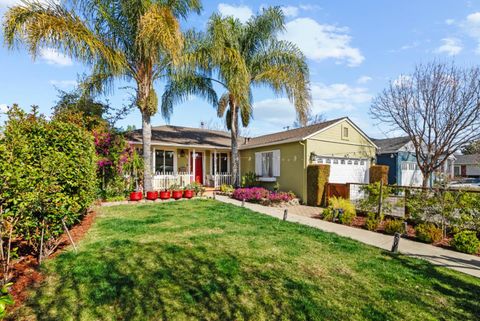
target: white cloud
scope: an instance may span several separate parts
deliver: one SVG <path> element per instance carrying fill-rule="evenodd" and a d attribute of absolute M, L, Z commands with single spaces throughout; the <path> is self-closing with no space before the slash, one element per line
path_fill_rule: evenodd
<path fill-rule="evenodd" d="M 455 20 L 450 18 L 451 19 L 446 19 L 445 22 L 445 24 L 449 25 L 453 25 L 455 22 Z"/>
<path fill-rule="evenodd" d="M 335 59 L 337 63 L 342 63 L 346 62 L 349 66 L 356 66 L 362 63 L 364 58 L 359 49 L 350 46 L 351 37 L 347 33 L 348 29 L 326 24 L 321 24 L 310 18 L 298 18 L 291 21 L 286 24 L 286 32 L 278 38 L 290 41 L 296 44 L 308 58 L 317 61 L 321 61 L 327 59 Z"/>
<path fill-rule="evenodd" d="M 453 56 L 459 54 L 462 50 L 463 49 L 462 44 L 460 40 L 456 38 L 446 38 L 442 39 L 442 45 L 435 50 L 435 52 L 440 53 L 444 53 L 448 55 L 449 56 Z"/>
<path fill-rule="evenodd" d="M 52 48 L 42 48 L 40 51 L 40 57 L 44 60 L 49 64 L 52 64 L 62 66 L 70 66 L 73 64 L 72 60 L 68 57 L 57 51 L 56 49 Z"/>
<path fill-rule="evenodd" d="M 232 16 L 238 19 L 242 22 L 246 22 L 253 14 L 253 12 L 250 7 L 242 5 L 236 6 L 223 3 L 219 3 L 217 8 L 221 15 L 224 16 Z"/>
<path fill-rule="evenodd" d="M 365 84 L 373 79 L 371 78 L 373 77 L 367 76 L 362 76 L 358 78 L 357 81 L 358 84 Z"/>
<path fill-rule="evenodd" d="M 76 80 L 50 80 L 49 83 L 57 87 L 61 88 L 65 88 L 74 87 L 78 84 Z"/>
<path fill-rule="evenodd" d="M 2 113 L 6 113 L 8 111 L 8 107 L 7 104 L 0 104 L 0 114 Z"/>
<path fill-rule="evenodd" d="M 291 6 L 283 6 L 285 7 L 281 7 L 281 8 L 283 12 L 286 17 L 294 17 L 298 16 L 299 12 L 299 7 Z"/>
<path fill-rule="evenodd" d="M 338 83 L 329 85 L 322 83 L 315 83 L 311 85 L 312 97 L 312 113 L 315 114 L 334 110 L 349 111 L 354 110 L 357 106 L 371 102 L 372 97 L 367 88 L 347 85 L 349 84 Z M 291 125 L 296 118 L 294 107 L 287 98 L 278 98 L 276 99 L 267 99 L 254 103 L 254 116 L 256 121 L 262 121 L 274 125 L 278 128 L 280 126 Z"/>
<path fill-rule="evenodd" d="M 463 27 L 469 35 L 473 37 L 478 38 L 480 37 L 480 12 L 476 12 L 467 16 L 465 20 L 462 25 Z"/>

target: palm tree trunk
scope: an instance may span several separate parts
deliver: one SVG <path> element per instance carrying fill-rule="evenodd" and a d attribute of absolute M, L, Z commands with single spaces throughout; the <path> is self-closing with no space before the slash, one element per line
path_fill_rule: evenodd
<path fill-rule="evenodd" d="M 238 139 L 238 108 L 235 104 L 231 104 L 230 109 L 231 107 L 231 140 L 232 162 L 232 185 L 235 187 L 239 187 L 240 184 L 239 179 L 239 162 Z"/>
<path fill-rule="evenodd" d="M 144 180 L 143 184 L 144 188 L 144 192 L 148 191 L 152 191 L 153 186 L 152 185 L 152 168 L 151 145 L 151 117 L 148 111 L 142 111 L 142 134 L 143 150 L 144 172 Z"/>

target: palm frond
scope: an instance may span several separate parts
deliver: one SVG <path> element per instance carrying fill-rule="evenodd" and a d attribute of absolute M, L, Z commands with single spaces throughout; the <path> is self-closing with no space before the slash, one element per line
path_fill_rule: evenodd
<path fill-rule="evenodd" d="M 221 97 L 218 102 L 217 111 L 217 116 L 219 117 L 223 117 L 225 113 L 225 112 L 229 106 L 230 100 L 230 94 L 227 92 L 221 96 Z"/>
<path fill-rule="evenodd" d="M 137 38 L 137 43 L 141 50 L 144 57 L 156 57 L 162 53 L 168 55 L 174 63 L 178 62 L 183 46 L 183 37 L 179 23 L 171 9 L 165 6 L 157 5 L 154 4 L 150 6 L 148 10 L 141 18 L 139 22 L 139 28 Z"/>
<path fill-rule="evenodd" d="M 206 99 L 208 103 L 213 106 L 217 106 L 218 102 L 217 94 L 213 88 L 211 81 L 206 77 L 204 75 L 192 73 L 180 73 L 170 77 L 165 88 L 165 92 L 162 96 L 162 103 L 161 107 L 162 115 L 167 121 L 173 111 L 174 105 L 186 101 L 193 95 L 197 95 Z"/>
<path fill-rule="evenodd" d="M 67 55 L 84 62 L 90 64 L 100 57 L 110 66 L 111 70 L 115 73 L 123 71 L 126 65 L 125 57 L 121 52 L 114 49 L 107 45 L 99 35 L 93 31 L 77 16 L 75 12 L 54 4 L 44 4 L 37 2 L 11 7 L 5 15 L 4 26 L 5 41 L 10 49 L 22 41 L 26 43 L 33 58 L 37 57 L 40 47 L 49 47 L 60 50 Z"/>

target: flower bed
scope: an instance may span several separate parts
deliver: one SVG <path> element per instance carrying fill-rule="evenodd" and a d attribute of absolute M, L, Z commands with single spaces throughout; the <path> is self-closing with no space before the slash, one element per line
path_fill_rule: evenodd
<path fill-rule="evenodd" d="M 244 200 L 248 202 L 257 203 L 270 206 L 275 205 L 284 205 L 293 203 L 298 204 L 298 200 L 293 192 L 283 192 L 279 191 L 273 192 L 261 187 L 253 187 L 251 188 L 240 188 L 235 190 L 232 195 L 232 198 L 239 200 Z"/>

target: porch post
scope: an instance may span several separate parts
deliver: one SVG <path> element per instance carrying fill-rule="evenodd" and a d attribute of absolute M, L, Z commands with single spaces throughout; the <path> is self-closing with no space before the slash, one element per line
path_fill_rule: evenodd
<path fill-rule="evenodd" d="M 192 164 L 193 170 L 192 168 L 193 172 L 193 181 L 196 181 L 195 177 L 196 169 L 196 156 L 195 149 L 193 149 L 192 154 Z"/>
<path fill-rule="evenodd" d="M 215 148 L 214 153 L 214 161 L 213 172 L 214 184 L 214 188 L 218 187 L 217 186 L 217 152 Z"/>

